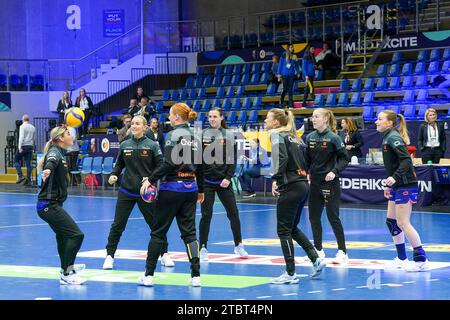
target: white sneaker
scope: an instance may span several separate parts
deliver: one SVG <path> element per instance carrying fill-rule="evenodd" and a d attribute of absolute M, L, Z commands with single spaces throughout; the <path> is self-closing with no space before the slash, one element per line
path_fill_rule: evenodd
<path fill-rule="evenodd" d="M 192 287 L 201 287 L 201 283 L 200 276 L 195 276 L 197 277 L 193 277 L 190 279 L 190 283 Z"/>
<path fill-rule="evenodd" d="M 318 258 L 313 265 L 313 272 L 309 276 L 313 278 L 316 277 L 320 275 L 322 271 L 326 266 L 325 258 Z"/>
<path fill-rule="evenodd" d="M 344 265 L 348 264 L 348 259 L 349 261 L 348 255 L 341 250 L 338 250 L 338 251 L 334 260 L 333 261 L 333 262 Z"/>
<path fill-rule="evenodd" d="M 235 246 L 234 251 L 235 254 L 240 256 L 240 258 L 245 259 L 249 258 L 248 257 L 248 254 L 246 250 L 244 248 L 243 244 L 239 244 L 238 246 Z"/>
<path fill-rule="evenodd" d="M 200 254 L 200 261 L 208 261 L 208 251 L 204 246 L 202 249 L 201 247 Z"/>
<path fill-rule="evenodd" d="M 426 261 L 422 262 L 417 262 L 413 261 L 408 264 L 405 268 L 406 271 L 409 272 L 418 272 L 431 270 L 427 259 Z"/>
<path fill-rule="evenodd" d="M 147 275 L 149 276 L 145 276 L 145 272 L 144 274 L 140 276 L 138 280 L 138 284 L 141 285 L 149 287 L 152 287 L 154 283 L 153 278 L 153 276 Z"/>
<path fill-rule="evenodd" d="M 319 250 L 315 249 L 319 257 L 319 258 L 324 259 L 326 258 L 325 253 L 323 249 L 321 250 Z M 311 262 L 310 258 L 306 255 L 307 256 L 304 256 L 301 260 L 305 262 Z"/>
<path fill-rule="evenodd" d="M 60 282 L 61 285 L 81 285 L 86 282 L 86 280 L 79 277 L 77 273 L 76 272 L 72 272 L 68 275 L 61 275 Z"/>
<path fill-rule="evenodd" d="M 175 266 L 174 262 L 170 257 L 168 253 L 164 253 L 162 257 L 161 258 L 161 264 L 166 267 L 173 267 Z"/>
<path fill-rule="evenodd" d="M 299 283 L 299 280 L 296 274 L 292 275 L 293 276 L 288 275 L 286 271 L 279 277 L 273 279 L 271 282 L 273 284 L 295 284 Z"/>
<path fill-rule="evenodd" d="M 71 271 L 80 272 L 86 269 L 86 265 L 84 264 L 74 264 Z M 62 269 L 60 269 L 60 273 L 63 274 L 64 272 L 64 270 Z"/>
<path fill-rule="evenodd" d="M 73 266 L 73 270 L 78 273 L 79 272 L 80 272 L 86 269 L 86 265 L 84 264 L 74 264 Z"/>
<path fill-rule="evenodd" d="M 103 269 L 105 270 L 109 270 L 113 269 L 114 260 L 115 259 L 111 257 L 113 256 L 108 255 L 105 260 L 103 265 Z"/>
<path fill-rule="evenodd" d="M 404 260 L 402 260 L 397 257 L 396 258 L 392 260 L 387 263 L 385 269 L 388 270 L 405 270 L 407 266 L 408 266 L 410 262 L 407 258 Z"/>

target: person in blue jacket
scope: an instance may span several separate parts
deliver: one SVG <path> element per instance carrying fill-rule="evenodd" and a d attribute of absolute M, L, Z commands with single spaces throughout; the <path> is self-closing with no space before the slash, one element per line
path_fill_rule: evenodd
<path fill-rule="evenodd" d="M 306 105 L 307 99 L 309 94 L 311 94 L 312 99 L 315 99 L 314 89 L 315 67 L 314 47 L 308 44 L 305 49 L 305 51 L 302 62 L 302 74 L 305 81 L 305 85 L 303 103 L 303 107 L 307 106 Z"/>
<path fill-rule="evenodd" d="M 283 89 L 281 94 L 280 103 L 282 105 L 284 105 L 284 99 L 287 92 L 289 101 L 289 108 L 293 108 L 293 87 L 295 76 L 300 76 L 299 61 L 297 57 L 294 53 L 294 46 L 291 44 L 282 56 L 279 63 L 277 73 L 278 77 L 283 80 Z"/>

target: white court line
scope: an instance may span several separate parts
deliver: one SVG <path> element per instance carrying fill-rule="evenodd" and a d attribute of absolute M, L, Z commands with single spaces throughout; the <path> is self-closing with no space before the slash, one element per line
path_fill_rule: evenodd
<path fill-rule="evenodd" d="M 105 197 L 97 196 L 91 196 L 73 195 L 69 195 L 68 198 L 69 199 L 73 197 L 83 198 L 102 199 L 117 199 L 117 197 L 113 197 L 103 196 Z M 388 209 L 373 209 L 353 208 L 349 208 L 343 207 L 342 210 L 346 210 L 346 209 L 350 210 L 361 211 L 372 211 L 386 213 Z M 414 214 L 429 214 L 446 215 L 450 215 L 450 212 L 434 212 L 416 211 L 412 210 Z M 252 203 L 248 203 L 237 201 L 237 204 L 259 206 L 263 206 L 276 207 L 276 204 L 264 204 Z M 18 193 L 4 192 L 0 192 L 0 194 L 21 195 L 31 195 L 36 196 L 39 194 L 35 193 Z M 216 201 L 215 203 L 219 203 L 220 205 L 220 201 Z M 365 204 L 361 204 L 362 207 Z M 305 206 L 306 209 L 309 206 Z"/>
<path fill-rule="evenodd" d="M 368 286 L 358 286 L 354 288 L 360 289 L 363 288 L 368 288 Z"/>
<path fill-rule="evenodd" d="M 29 227 L 38 226 L 46 226 L 49 224 L 45 223 L 38 223 L 36 224 L 30 224 L 16 225 L 0 226 L 0 229 L 11 228 Z M 106 222 L 110 222 L 115 220 L 113 219 L 100 219 L 98 220 L 84 220 L 74 221 L 77 223 L 91 223 Z M 243 210 L 238 212 L 240 212 L 241 213 L 256 212 L 265 211 L 269 211 L 267 210 Z M 142 220 L 145 218 L 141 217 L 138 217 L 134 218 L 129 218 L 129 220 Z M 218 212 L 213 214 L 217 215 L 223 215 L 227 213 L 225 212 Z M 200 214 L 196 214 L 196 216 L 201 216 L 201 212 Z"/>
<path fill-rule="evenodd" d="M 401 283 L 405 284 L 411 284 L 417 282 L 415 281 L 406 281 Z"/>
<path fill-rule="evenodd" d="M 342 291 L 348 289 L 346 288 L 335 288 L 337 289 L 332 289 L 332 291 Z"/>
<path fill-rule="evenodd" d="M 310 291 L 306 293 L 312 294 L 315 293 L 320 293 L 323 291 Z"/>
<path fill-rule="evenodd" d="M 259 299 L 271 298 L 273 296 L 262 296 L 258 297 L 255 298 Z"/>
<path fill-rule="evenodd" d="M 289 293 L 285 294 L 281 294 L 284 296 L 291 296 L 298 295 L 298 293 Z"/>
<path fill-rule="evenodd" d="M 430 282 L 438 281 L 441 279 L 428 279 L 425 281 Z"/>

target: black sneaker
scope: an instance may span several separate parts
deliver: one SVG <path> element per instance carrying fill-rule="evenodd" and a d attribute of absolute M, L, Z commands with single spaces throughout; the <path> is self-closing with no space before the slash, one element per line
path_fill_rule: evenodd
<path fill-rule="evenodd" d="M 247 192 L 247 191 L 243 193 L 242 197 L 245 198 L 249 198 L 256 197 L 256 193 L 252 192 Z"/>
<path fill-rule="evenodd" d="M 26 181 L 26 178 L 24 177 L 19 177 L 17 181 L 16 180 L 16 184 L 20 184 L 25 181 Z"/>

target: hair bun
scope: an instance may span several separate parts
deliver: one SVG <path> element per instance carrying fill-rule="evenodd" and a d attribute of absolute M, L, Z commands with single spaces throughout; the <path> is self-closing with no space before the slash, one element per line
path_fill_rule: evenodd
<path fill-rule="evenodd" d="M 189 121 L 192 121 L 196 119 L 197 117 L 197 112 L 196 112 L 192 110 L 190 110 L 188 114 L 188 117 Z"/>

